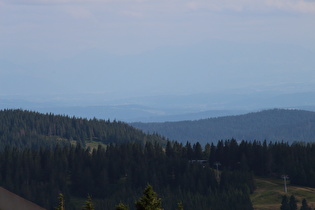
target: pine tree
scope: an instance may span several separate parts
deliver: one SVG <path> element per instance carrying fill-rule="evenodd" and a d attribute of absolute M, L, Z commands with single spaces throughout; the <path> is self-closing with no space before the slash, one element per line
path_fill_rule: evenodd
<path fill-rule="evenodd" d="M 65 210 L 64 201 L 64 197 L 62 193 L 60 193 L 58 199 L 59 199 L 59 203 L 57 208 L 54 209 L 56 210 Z"/>
<path fill-rule="evenodd" d="M 129 209 L 128 206 L 122 203 L 118 203 L 120 204 L 116 205 L 115 210 L 128 210 Z"/>
<path fill-rule="evenodd" d="M 306 200 L 305 197 L 302 201 L 302 205 L 300 209 L 301 210 L 311 210 L 311 209 L 308 205 Z"/>
<path fill-rule="evenodd" d="M 287 196 L 285 194 L 282 198 L 281 207 L 280 205 L 280 210 L 290 210 L 290 208 Z"/>
<path fill-rule="evenodd" d="M 290 210 L 297 210 L 297 202 L 293 194 L 292 196 L 291 194 L 289 202 Z"/>
<path fill-rule="evenodd" d="M 94 207 L 91 196 L 89 194 L 88 197 L 86 201 L 85 200 L 85 204 L 82 210 L 94 210 Z"/>
<path fill-rule="evenodd" d="M 181 201 L 179 204 L 178 202 L 177 210 L 183 210 L 183 205 Z"/>
<path fill-rule="evenodd" d="M 147 185 L 143 193 L 143 195 L 135 204 L 137 210 L 162 210 L 161 205 L 161 198 L 159 198 L 157 197 L 157 193 L 153 191 L 153 189 L 151 185 Z"/>

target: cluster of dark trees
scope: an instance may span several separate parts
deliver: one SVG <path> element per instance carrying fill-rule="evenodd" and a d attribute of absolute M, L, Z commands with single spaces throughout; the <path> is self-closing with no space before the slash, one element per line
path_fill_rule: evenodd
<path fill-rule="evenodd" d="M 237 142 L 236 140 L 232 139 L 233 140 L 219 141 L 216 146 L 207 144 L 205 147 L 209 154 L 209 164 L 211 165 L 218 161 L 221 163 L 223 168 L 231 170 L 238 168 L 252 171 L 255 175 L 269 177 L 280 177 L 285 174 L 289 175 L 291 184 L 301 185 L 302 186 L 315 187 L 315 165 L 310 163 L 315 163 L 315 143 L 310 143 L 296 142 L 292 144 L 289 144 L 285 142 L 272 142 L 262 141 L 264 142 L 257 141 L 249 142 L 245 141 Z"/>
<path fill-rule="evenodd" d="M 286 196 L 285 194 L 282 198 L 280 209 L 281 210 L 296 210 L 298 209 L 297 204 L 298 201 L 296 199 L 294 195 L 292 195 L 288 198 L 287 194 Z M 302 206 L 301 204 L 300 210 L 310 210 L 312 209 L 307 203 L 306 199 L 303 199 L 302 202 Z"/>
<path fill-rule="evenodd" d="M 157 192 L 153 191 L 153 187 L 151 185 L 147 185 L 147 186 L 143 192 L 143 194 L 135 203 L 136 210 L 163 210 L 162 207 L 162 199 L 158 197 Z M 83 205 L 82 210 L 94 210 L 94 204 L 90 195 L 88 198 L 85 202 L 84 207 Z M 59 196 L 59 201 L 58 206 L 54 209 L 57 210 L 64 210 L 66 209 L 65 204 L 64 197 L 62 193 L 60 193 Z M 116 205 L 115 210 L 128 210 L 129 206 L 123 203 L 118 203 L 120 204 Z M 183 210 L 183 206 L 182 203 L 178 203 L 178 205 L 177 210 Z"/>
<path fill-rule="evenodd" d="M 94 210 L 94 204 L 90 195 L 88 195 L 88 197 L 81 209 L 82 210 Z M 54 210 L 64 210 L 66 209 L 65 204 L 64 195 L 61 193 L 60 192 L 58 199 L 58 206 L 54 208 L 56 209 Z"/>
<path fill-rule="evenodd" d="M 121 201 L 129 205 L 132 209 L 132 205 L 143 189 L 150 182 L 163 198 L 163 208 L 168 209 L 175 209 L 178 202 L 182 201 L 185 208 L 211 209 L 232 209 L 252 209 L 252 205 L 248 195 L 252 189 L 253 177 L 248 171 L 223 171 L 219 183 L 213 169 L 207 165 L 203 165 L 197 162 L 190 162 L 188 156 L 190 149 L 194 150 L 189 145 L 185 146 L 178 144 L 173 144 L 171 154 L 158 144 L 153 144 L 148 142 L 144 146 L 137 143 L 129 143 L 113 145 L 109 145 L 106 149 L 100 146 L 95 150 L 85 149 L 78 144 L 77 146 L 57 146 L 53 148 L 42 148 L 38 150 L 30 149 L 15 149 L 7 146 L 0 154 L 0 184 L 12 191 L 40 205 L 50 209 L 56 206 L 58 192 L 64 193 L 67 209 L 77 208 L 70 198 L 85 198 L 88 193 L 95 199 L 95 209 L 114 209 L 115 205 Z M 175 155 L 177 148 L 179 153 Z"/>
<path fill-rule="evenodd" d="M 68 210 L 81 208 L 75 204 L 80 200 L 85 200 L 87 195 L 91 195 L 96 209 L 114 209 L 117 204 L 121 202 L 129 206 L 131 210 L 135 207 L 134 203 L 147 185 L 151 184 L 163 199 L 161 204 L 164 209 L 176 209 L 181 201 L 185 209 L 239 209 L 243 210 L 253 209 L 249 195 L 255 190 L 254 175 L 279 177 L 283 174 L 289 175 L 292 184 L 315 187 L 315 165 L 310 163 L 315 162 L 315 144 L 308 143 L 262 142 L 256 141 L 250 142 L 244 141 L 238 142 L 234 139 L 218 141 L 216 145 L 207 143 L 204 147 L 199 143 L 192 144 L 167 141 L 157 135 L 147 135 L 123 123 L 75 118 L 17 110 L 5 110 L 0 112 L 0 184 L 9 190 L 48 209 L 52 209 L 58 205 L 58 193 L 63 193 Z M 107 143 L 107 147 L 99 146 L 93 149 L 85 147 L 85 141 L 93 139 L 97 142 Z M 219 167 L 220 172 L 216 170 L 216 163 L 220 163 Z M 69 140 L 74 140 L 77 144 L 71 144 Z"/>

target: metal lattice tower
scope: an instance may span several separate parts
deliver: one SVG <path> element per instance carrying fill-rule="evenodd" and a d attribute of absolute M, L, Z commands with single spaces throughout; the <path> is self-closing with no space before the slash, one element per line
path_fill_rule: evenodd
<path fill-rule="evenodd" d="M 287 193 L 287 189 L 286 180 L 289 179 L 288 175 L 284 175 L 280 176 L 284 179 L 284 192 Z"/>
<path fill-rule="evenodd" d="M 219 181 L 219 172 L 218 167 L 222 164 L 219 162 L 215 162 L 214 165 L 216 165 L 216 177 Z"/>

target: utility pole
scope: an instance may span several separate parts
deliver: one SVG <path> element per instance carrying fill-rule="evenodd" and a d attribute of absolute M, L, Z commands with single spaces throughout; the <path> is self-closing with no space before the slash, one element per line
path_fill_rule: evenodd
<path fill-rule="evenodd" d="M 217 180 L 219 180 L 219 174 L 218 167 L 222 164 L 219 162 L 215 162 L 214 165 L 216 165 L 216 174 L 217 178 L 216 176 Z"/>
<path fill-rule="evenodd" d="M 284 175 L 280 176 L 284 179 L 284 192 L 287 193 L 286 179 L 287 180 L 289 178 L 288 175 Z"/>

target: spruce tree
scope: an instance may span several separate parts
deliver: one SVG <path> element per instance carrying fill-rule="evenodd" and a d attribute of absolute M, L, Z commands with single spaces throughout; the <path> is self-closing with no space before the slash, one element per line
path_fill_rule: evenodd
<path fill-rule="evenodd" d="M 294 195 L 291 195 L 290 198 L 289 202 L 290 210 L 297 210 L 297 202 Z"/>
<path fill-rule="evenodd" d="M 280 205 L 280 210 L 290 210 L 289 201 L 288 203 L 288 198 L 285 194 L 282 198 L 281 207 Z"/>
<path fill-rule="evenodd" d="M 311 210 L 311 209 L 308 205 L 306 200 L 305 197 L 302 201 L 302 204 L 300 210 Z"/>
<path fill-rule="evenodd" d="M 59 203 L 57 208 L 54 209 L 56 210 L 65 210 L 64 201 L 64 197 L 62 193 L 60 193 L 58 199 L 59 199 Z"/>
<path fill-rule="evenodd" d="M 157 197 L 157 193 L 153 191 L 153 189 L 151 185 L 147 185 L 143 193 L 143 196 L 139 198 L 139 199 L 135 204 L 137 210 L 162 210 L 161 205 L 161 198 L 159 198 Z"/>
<path fill-rule="evenodd" d="M 183 210 L 183 205 L 181 201 L 179 204 L 178 202 L 177 210 Z"/>
<path fill-rule="evenodd" d="M 129 209 L 128 206 L 122 203 L 118 203 L 120 204 L 116 205 L 115 210 L 128 210 Z"/>
<path fill-rule="evenodd" d="M 89 194 L 88 197 L 86 201 L 85 200 L 85 204 L 82 210 L 94 210 L 94 207 L 91 196 Z"/>

